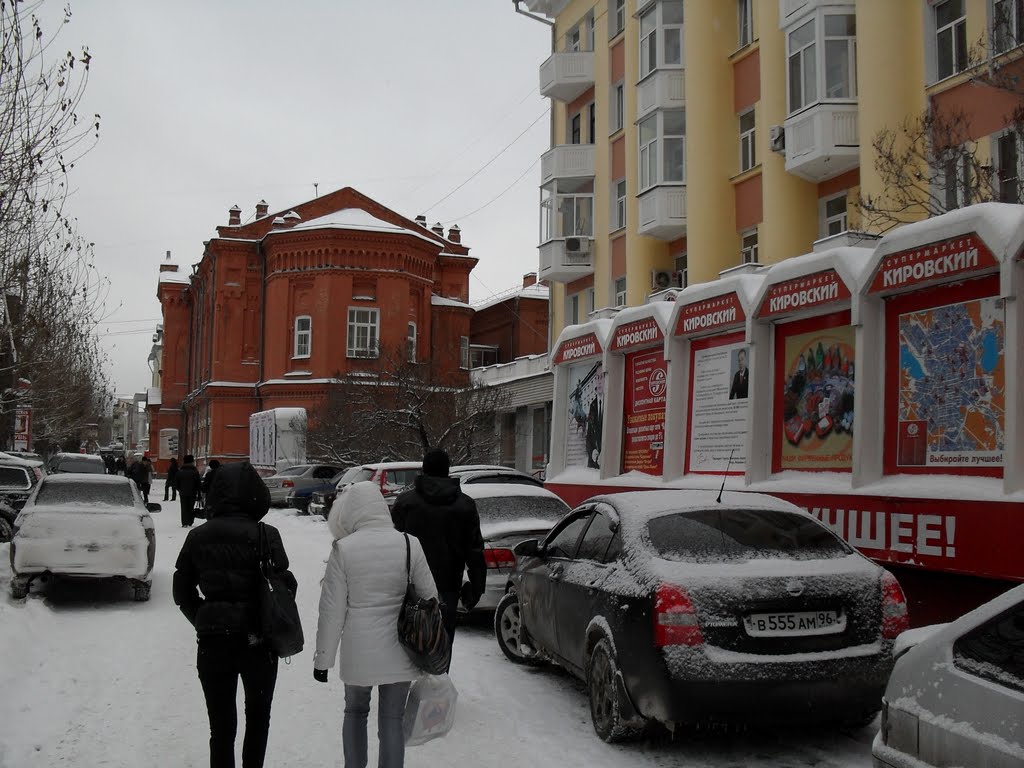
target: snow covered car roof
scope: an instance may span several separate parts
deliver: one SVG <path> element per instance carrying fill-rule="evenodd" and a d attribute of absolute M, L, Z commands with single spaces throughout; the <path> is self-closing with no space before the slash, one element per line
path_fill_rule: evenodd
<path fill-rule="evenodd" d="M 544 488 L 526 484 L 502 483 L 474 483 L 459 486 L 464 494 L 474 499 L 498 497 L 509 497 L 513 496 L 551 498 L 560 499 L 557 495 Z"/>
<path fill-rule="evenodd" d="M 721 503 L 717 501 L 719 494 L 716 490 L 654 490 L 619 493 L 594 497 L 588 501 L 606 503 L 617 509 L 625 522 L 644 522 L 665 514 L 719 508 L 794 512 L 806 514 L 801 508 L 789 502 L 766 494 L 727 492 L 721 494 Z"/>
<path fill-rule="evenodd" d="M 83 484 L 92 484 L 123 485 L 132 483 L 132 479 L 118 475 L 107 475 L 66 473 L 66 474 L 49 475 L 44 478 L 42 482 L 48 485 Z"/>
<path fill-rule="evenodd" d="M 69 473 L 45 476 L 37 485 L 23 509 L 24 514 L 52 510 L 87 509 L 92 512 L 108 512 L 137 514 L 146 512 L 141 496 L 132 480 L 124 476 Z M 83 494 L 80 490 L 88 488 L 88 492 Z M 74 489 L 80 489 L 77 495 Z"/>

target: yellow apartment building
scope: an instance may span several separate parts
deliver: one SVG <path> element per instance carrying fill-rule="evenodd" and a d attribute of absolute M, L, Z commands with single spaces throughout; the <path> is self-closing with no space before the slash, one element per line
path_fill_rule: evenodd
<path fill-rule="evenodd" d="M 986 84 L 983 74 L 1016 68 L 1024 32 L 1024 0 L 519 0 L 516 11 L 549 26 L 553 53 L 539 65 L 541 93 L 552 100 L 551 142 L 541 161 L 540 277 L 551 282 L 551 335 L 603 308 L 642 304 L 653 291 L 713 280 L 723 271 L 748 263 L 769 264 L 810 252 L 816 240 L 874 226 L 858 217 L 861 198 L 887 194 L 876 164 L 873 138 L 931 110 L 960 109 L 969 116 L 968 134 L 975 150 L 990 158 L 997 199 L 1019 202 L 1018 167 L 1024 152 L 1009 116 L 1022 103 L 1019 94 Z M 926 190 L 953 208 L 970 201 L 953 183 L 947 191 Z"/>

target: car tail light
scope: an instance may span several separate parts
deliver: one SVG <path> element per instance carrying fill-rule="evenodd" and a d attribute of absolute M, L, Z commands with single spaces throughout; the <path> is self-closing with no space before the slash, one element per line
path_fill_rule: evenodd
<path fill-rule="evenodd" d="M 283 480 L 281 483 L 281 487 L 286 488 L 293 488 L 294 486 L 294 482 L 290 480 Z"/>
<path fill-rule="evenodd" d="M 695 607 L 686 590 L 678 586 L 662 583 L 655 592 L 653 617 L 654 629 L 654 640 L 657 647 L 676 645 L 694 646 L 704 643 L 704 638 L 699 625 Z"/>
<path fill-rule="evenodd" d="M 484 549 L 484 557 L 487 568 L 510 568 L 514 566 L 516 561 L 515 554 L 511 549 L 501 548 L 490 548 L 488 547 Z"/>
<path fill-rule="evenodd" d="M 908 610 L 905 596 L 902 589 L 894 576 L 886 570 L 881 579 L 882 605 L 882 637 L 888 639 L 894 639 L 909 628 Z"/>

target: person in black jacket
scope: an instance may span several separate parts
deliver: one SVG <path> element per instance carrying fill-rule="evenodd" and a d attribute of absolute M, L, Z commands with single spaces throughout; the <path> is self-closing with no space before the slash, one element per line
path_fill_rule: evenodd
<path fill-rule="evenodd" d="M 424 456 L 422 474 L 416 477 L 414 487 L 402 493 L 393 505 L 392 516 L 397 530 L 415 535 L 420 541 L 444 607 L 443 616 L 450 643 L 454 637 L 457 607 L 460 597 L 466 609 L 472 609 L 485 590 L 486 567 L 478 512 L 474 501 L 460 490 L 459 480 L 448 476 L 450 462 L 447 453 L 440 449 L 432 449 Z M 463 570 L 468 570 L 470 581 L 463 585 Z"/>
<path fill-rule="evenodd" d="M 209 713 L 211 768 L 234 768 L 234 744 L 237 727 L 236 693 L 239 676 L 245 692 L 245 733 L 242 751 L 243 768 L 262 768 L 266 751 L 272 701 L 277 675 L 277 657 L 260 636 L 258 523 L 270 509 L 270 495 L 261 478 L 248 462 L 222 466 L 217 472 L 207 495 L 207 524 L 190 531 L 177 559 L 173 582 L 173 600 L 196 629 L 198 644 L 197 666 Z M 266 540 L 276 569 L 281 572 L 293 596 L 298 585 L 288 569 L 288 559 L 278 530 L 266 524 Z"/>
<path fill-rule="evenodd" d="M 191 527 L 195 520 L 195 506 L 197 498 L 202 489 L 202 481 L 194 462 L 194 457 L 190 454 L 184 457 L 184 465 L 178 469 L 174 483 L 180 496 L 181 518 L 182 527 Z"/>
<path fill-rule="evenodd" d="M 173 501 L 177 499 L 177 491 L 175 483 L 179 468 L 177 457 L 171 457 L 166 475 L 164 494 L 164 501 Z M 170 493 L 170 500 L 168 497 Z"/>

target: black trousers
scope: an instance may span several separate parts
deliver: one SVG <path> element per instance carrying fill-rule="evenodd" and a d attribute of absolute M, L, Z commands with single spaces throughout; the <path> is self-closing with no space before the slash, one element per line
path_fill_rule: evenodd
<path fill-rule="evenodd" d="M 200 637 L 197 661 L 198 673 L 206 701 L 210 726 L 210 768 L 235 768 L 234 745 L 237 729 L 236 693 L 239 678 L 241 678 L 245 696 L 245 730 L 242 752 L 242 768 L 262 768 L 267 746 L 271 707 L 277 675 L 278 659 L 265 645 L 249 646 L 247 636 Z"/>
<path fill-rule="evenodd" d="M 164 501 L 170 500 L 172 501 L 176 500 L 177 496 L 177 489 L 172 480 L 166 480 L 165 483 L 165 489 Z M 170 499 L 167 497 L 170 493 Z"/>
<path fill-rule="evenodd" d="M 183 493 L 180 497 L 181 517 L 181 524 L 184 526 L 190 526 L 194 523 L 195 517 L 194 511 L 196 499 L 194 496 L 187 496 Z"/>
<path fill-rule="evenodd" d="M 439 596 L 444 605 L 442 613 L 443 622 L 448 636 L 450 647 L 453 643 L 457 622 L 457 611 L 460 598 L 460 592 L 456 591 L 454 592 L 440 592 Z"/>

